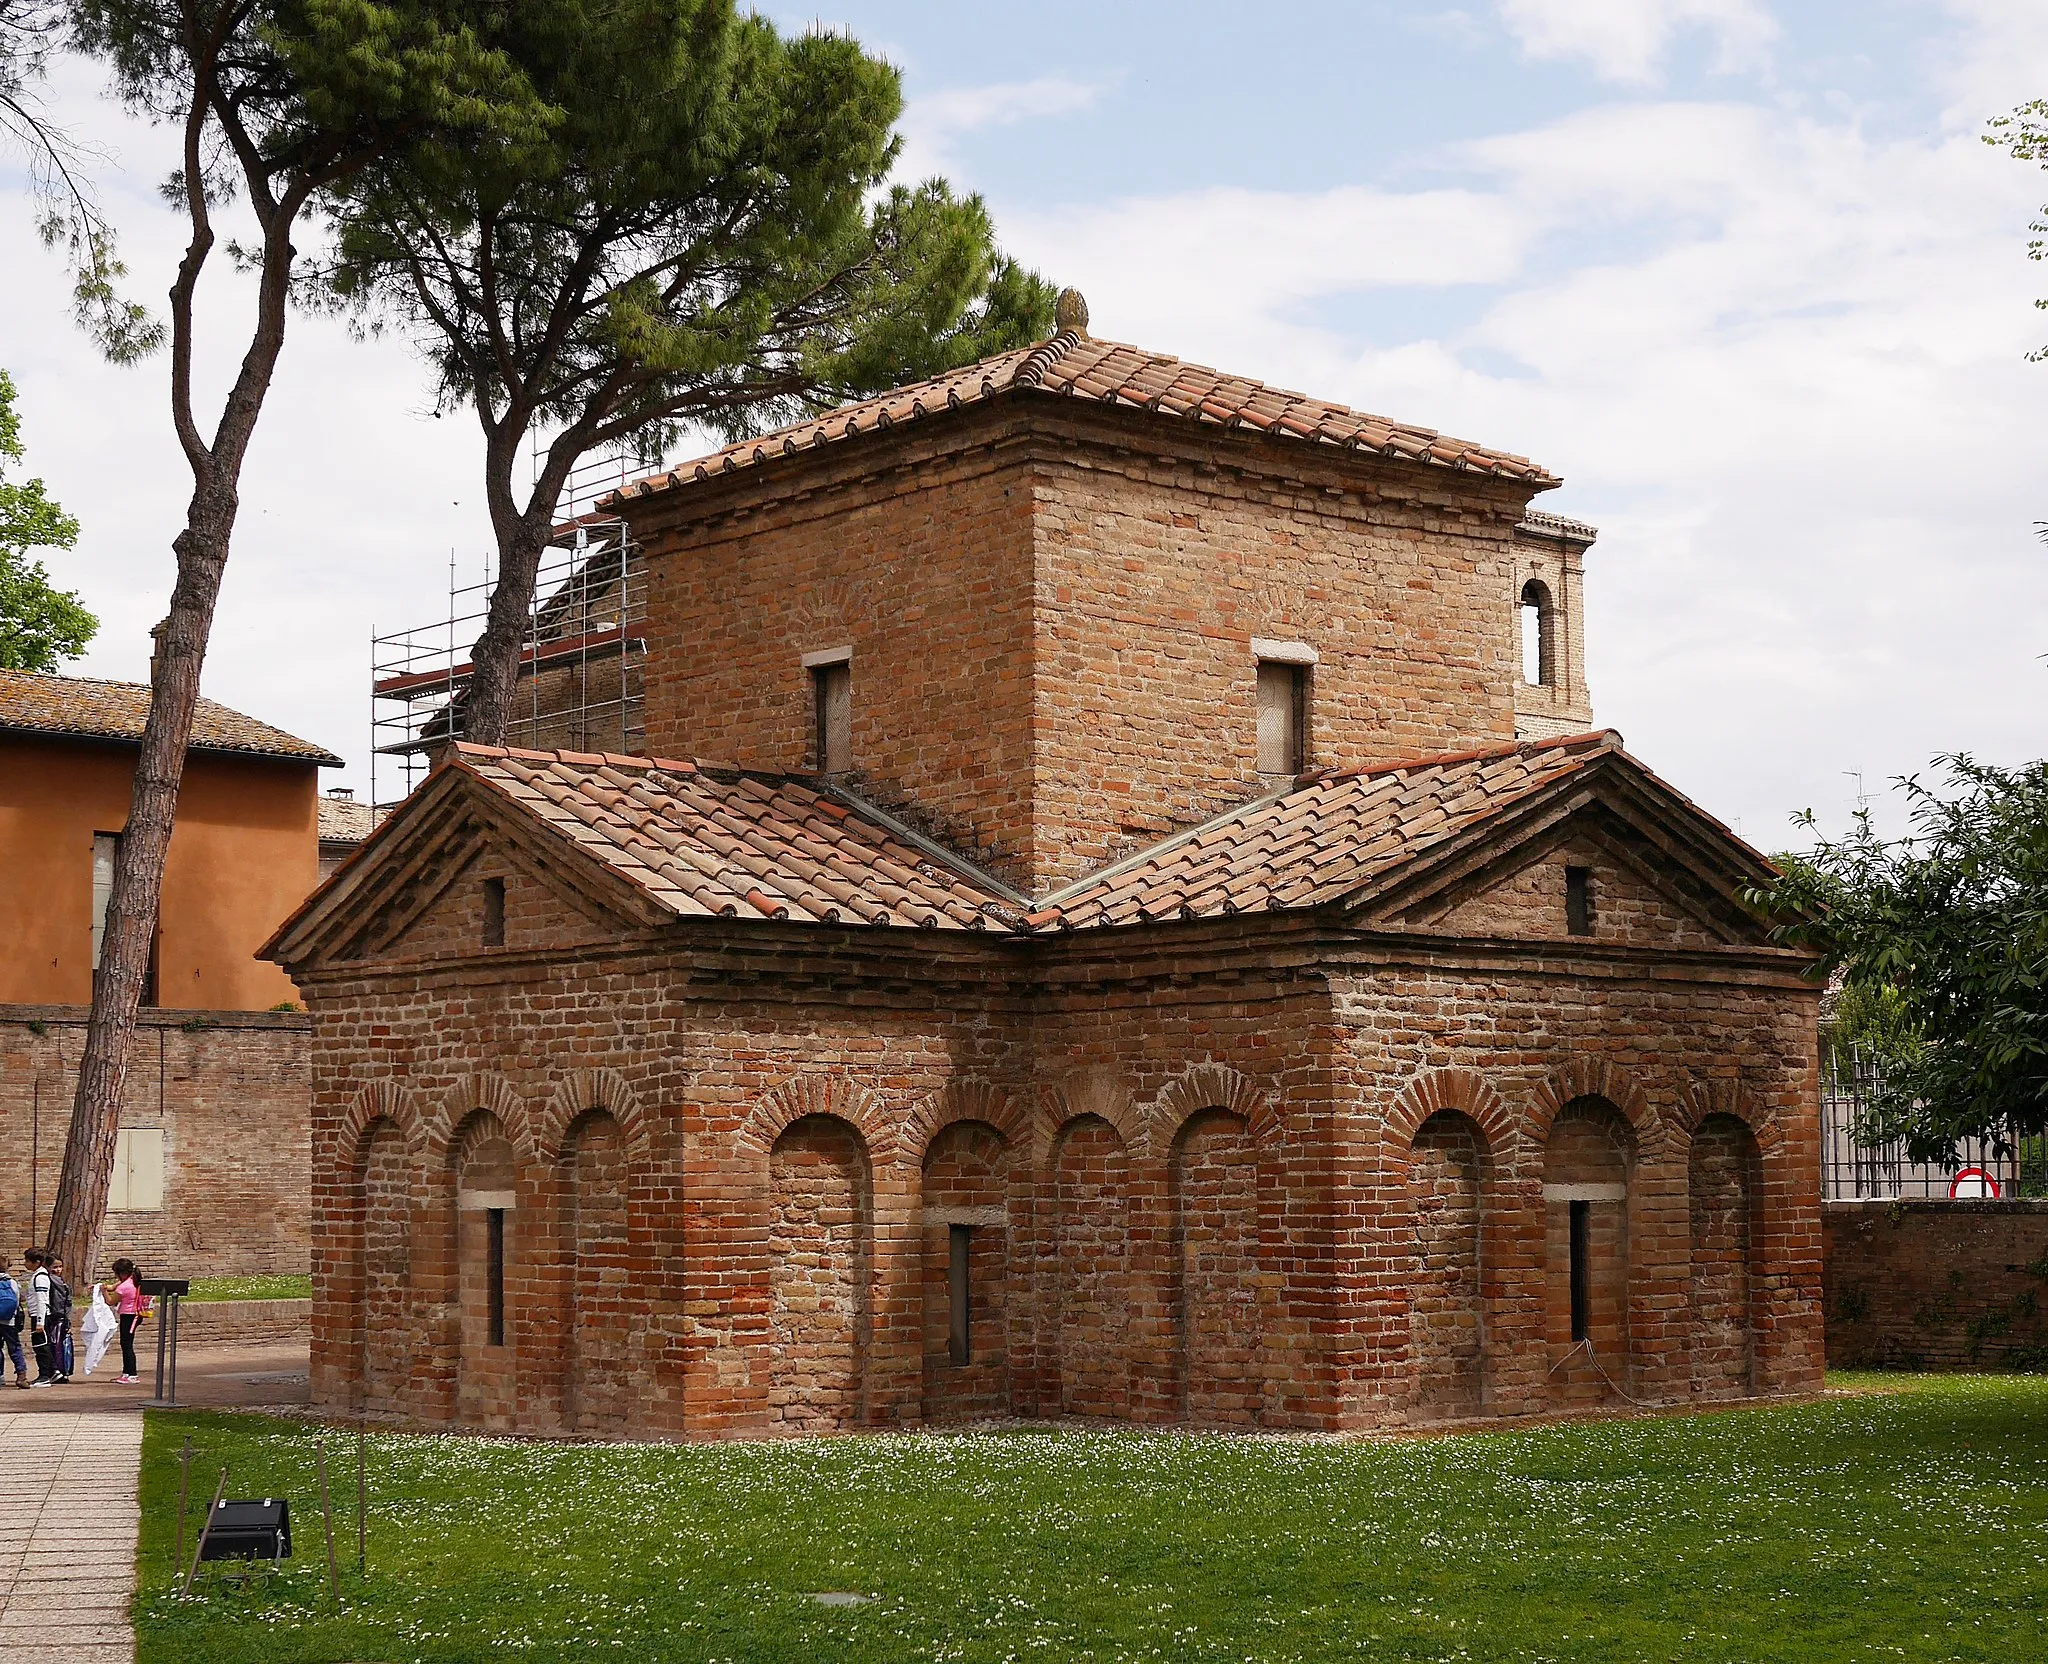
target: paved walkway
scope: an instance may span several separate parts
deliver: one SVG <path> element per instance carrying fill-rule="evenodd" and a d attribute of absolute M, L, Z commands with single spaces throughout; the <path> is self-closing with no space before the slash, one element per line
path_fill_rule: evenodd
<path fill-rule="evenodd" d="M 0 1656 L 9 1664 L 107 1664 L 133 1660 L 136 1646 L 127 1611 L 136 1586 L 135 1563 L 139 1522 L 138 1486 L 143 1419 L 139 1414 L 45 1413 L 0 1412 L 0 1471 L 7 1473 L 8 1501 L 0 1516 Z M 23 1397 L 49 1398 L 65 1389 L 54 1388 Z"/>

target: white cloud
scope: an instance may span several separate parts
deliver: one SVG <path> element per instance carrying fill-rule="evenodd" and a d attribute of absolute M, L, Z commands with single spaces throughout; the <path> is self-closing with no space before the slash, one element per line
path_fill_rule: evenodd
<path fill-rule="evenodd" d="M 947 89 L 910 100 L 899 127 L 905 142 L 896 175 L 913 181 L 952 171 L 955 163 L 954 144 L 963 135 L 988 129 L 1077 113 L 1092 107 L 1104 89 L 1101 85 L 1052 75 L 1027 81 Z"/>
<path fill-rule="evenodd" d="M 1746 102 L 1632 101 L 1447 150 L 1442 185 L 1285 192 L 1214 188 L 1032 210 L 995 200 L 1007 248 L 1086 293 L 1099 331 L 1534 455 L 1569 481 L 1543 504 L 1599 523 L 1589 589 L 1595 710 L 1666 776 L 1768 846 L 1788 836 L 1785 811 L 1810 803 L 1839 822 L 1856 790 L 1958 747 L 2008 762 L 2039 754 L 2048 690 L 2048 556 L 2031 534 L 2048 509 L 2040 436 L 2048 368 L 2023 361 L 2044 331 L 2031 302 L 2045 282 L 2023 251 L 2044 178 L 1979 143 L 1982 119 L 2048 87 L 2048 9 L 1954 0 L 1958 26 L 1928 58 L 1943 109 L 1921 129 Z M 209 694 L 363 759 L 369 631 L 436 616 L 452 544 L 471 573 L 485 543 L 473 423 L 425 417 L 425 378 L 401 345 L 353 343 L 332 320 L 298 316 L 256 445 L 206 683 Z M 62 271 L 19 221 L 0 215 L 0 267 L 8 276 L 0 355 L 21 385 L 31 464 L 86 525 L 79 556 L 51 562 L 107 619 L 89 671 L 139 677 L 170 587 L 169 533 L 181 522 L 187 483 L 164 416 L 163 364 L 122 372 L 99 365 L 67 322 Z M 116 212 L 141 293 L 162 294 L 175 260 L 175 222 L 154 203 L 166 136 L 95 115 L 97 85 L 68 84 L 63 109 L 130 158 Z M 977 130 L 1086 111 L 1099 90 L 1056 78 L 947 94 L 912 106 L 927 158 Z M 224 281 L 208 323 L 215 385 L 244 338 L 246 291 Z M 1419 296 L 1444 302 L 1441 322 L 1360 327 L 1392 289 L 1408 319 Z"/>
<path fill-rule="evenodd" d="M 1714 39 L 1717 69 L 1730 72 L 1766 69 L 1779 26 L 1755 0 L 1497 0 L 1501 21 L 1529 56 L 1541 59 L 1584 59 L 1603 80 L 1642 84 L 1656 81 L 1667 53 L 1681 33 L 1697 29 Z"/>
<path fill-rule="evenodd" d="M 1589 659 L 1597 712 L 1668 776 L 1768 846 L 1790 838 L 1785 812 L 1809 804 L 1838 817 L 1855 793 L 1843 770 L 1861 769 L 1872 786 L 1956 747 L 2011 761 L 2038 754 L 2048 693 L 2048 563 L 2031 529 L 2048 511 L 2039 439 L 2048 369 L 2023 362 L 2039 328 L 2023 237 L 2039 181 L 1956 125 L 1880 142 L 1856 126 L 1747 104 L 1637 103 L 1585 111 L 1553 124 L 1460 147 L 1446 160 L 1477 177 L 1461 189 L 1280 195 L 1211 191 L 1004 220 L 1019 255 L 1085 289 L 1101 331 L 1537 456 L 1570 482 L 1550 505 L 1602 525 L 1591 566 Z M 1373 290 L 1392 284 L 1484 285 L 1457 323 L 1370 347 L 1334 319 L 1371 313 Z M 2040 56 L 1978 82 L 2007 101 L 2048 77 Z"/>

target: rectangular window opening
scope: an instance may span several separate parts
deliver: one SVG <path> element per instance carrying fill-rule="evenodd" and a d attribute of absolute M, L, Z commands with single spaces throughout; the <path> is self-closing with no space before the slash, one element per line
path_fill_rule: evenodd
<path fill-rule="evenodd" d="M 949 1359 L 954 1366 L 964 1366 L 971 1362 L 971 1330 L 970 1261 L 973 1228 L 960 1223 L 949 1226 L 949 1298 L 950 1308 Z"/>
<path fill-rule="evenodd" d="M 1305 666 L 1260 660 L 1257 669 L 1257 770 L 1264 775 L 1295 775 L 1304 768 L 1308 672 Z"/>
<path fill-rule="evenodd" d="M 93 837 L 91 968 L 96 974 L 101 965 L 107 938 L 107 926 L 115 870 L 124 834 L 96 832 Z M 158 1006 L 159 955 L 161 931 L 152 931 L 148 956 L 143 975 L 139 1004 L 146 1008 Z"/>
<path fill-rule="evenodd" d="M 505 942 L 505 908 L 506 884 L 502 876 L 483 880 L 482 945 L 489 947 L 503 946 Z"/>
<path fill-rule="evenodd" d="M 827 774 L 845 773 L 852 768 L 850 662 L 839 662 L 813 667 L 812 672 L 815 732 L 814 751 L 818 771 Z"/>
<path fill-rule="evenodd" d="M 97 832 L 93 836 L 92 908 L 91 921 L 91 968 L 97 971 L 101 963 L 106 937 L 106 927 L 115 867 L 121 842 L 121 834 Z"/>
<path fill-rule="evenodd" d="M 1591 883 L 1591 869 L 1583 866 L 1567 866 L 1566 871 L 1566 908 L 1568 933 L 1577 936 L 1591 936 L 1594 932 L 1594 913 Z"/>
<path fill-rule="evenodd" d="M 1569 1273 L 1571 1332 L 1574 1344 L 1590 1340 L 1590 1286 L 1589 1247 L 1590 1201 L 1574 1200 L 1569 1203 Z"/>
<path fill-rule="evenodd" d="M 505 1345 L 505 1233 L 506 1209 L 491 1208 L 486 1211 L 487 1239 L 487 1345 L 498 1347 Z"/>

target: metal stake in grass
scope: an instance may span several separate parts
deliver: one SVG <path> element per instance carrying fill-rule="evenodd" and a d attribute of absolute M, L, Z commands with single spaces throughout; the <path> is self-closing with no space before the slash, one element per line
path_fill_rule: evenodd
<path fill-rule="evenodd" d="M 179 1570 L 184 1564 L 182 1547 L 184 1539 L 189 1495 L 189 1480 L 192 1451 L 189 1434 L 184 1440 L 180 1455 L 181 1477 L 177 1519 L 177 1532 L 173 1563 L 174 1581 Z"/>
<path fill-rule="evenodd" d="M 358 1510 L 358 1576 L 366 1575 L 366 1487 L 365 1468 L 366 1424 L 359 1420 L 357 1446 Z"/>
<path fill-rule="evenodd" d="M 228 1480 L 228 1469 L 223 1465 L 215 1493 L 207 1511 L 206 1521 L 203 1525 L 191 1564 L 186 1573 L 184 1581 L 184 1592 L 189 1592 L 209 1536 L 214 1516 L 220 1505 Z"/>
<path fill-rule="evenodd" d="M 320 1488 L 330 1586 L 330 1593 L 338 1604 L 338 1583 L 324 1433 L 319 1440 L 318 1451 Z"/>

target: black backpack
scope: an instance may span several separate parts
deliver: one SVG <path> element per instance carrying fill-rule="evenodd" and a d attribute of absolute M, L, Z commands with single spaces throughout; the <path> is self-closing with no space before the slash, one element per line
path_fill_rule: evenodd
<path fill-rule="evenodd" d="M 69 1285 L 53 1271 L 49 1273 L 49 1321 L 69 1324 L 72 1307 L 72 1295 Z"/>

